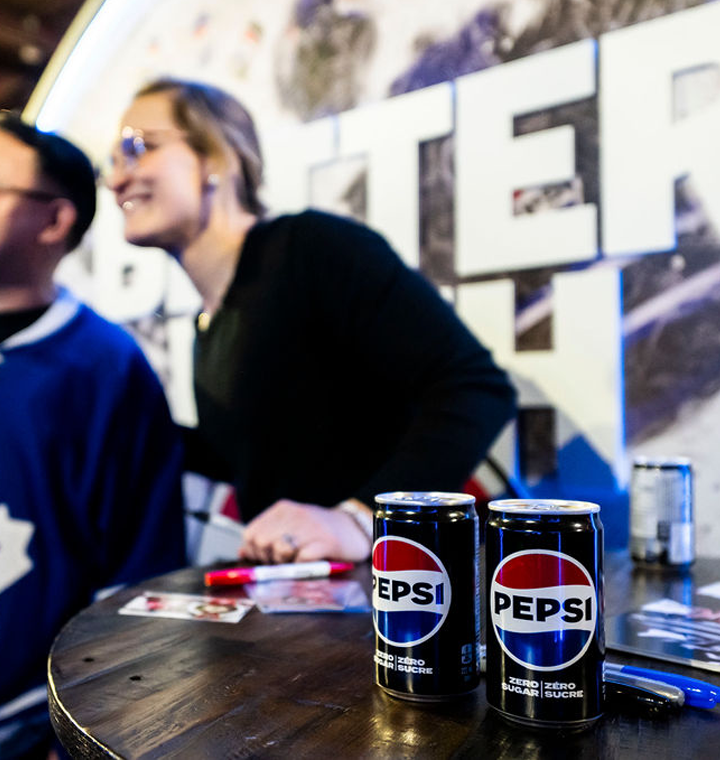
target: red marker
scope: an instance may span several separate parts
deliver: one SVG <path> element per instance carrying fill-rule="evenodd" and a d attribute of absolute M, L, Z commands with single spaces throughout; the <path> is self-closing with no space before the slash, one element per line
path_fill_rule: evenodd
<path fill-rule="evenodd" d="M 265 565 L 227 569 L 205 572 L 205 586 L 238 585 L 246 583 L 274 580 L 320 578 L 354 569 L 354 563 L 344 562 L 316 561 L 314 562 L 303 562 L 273 565 Z"/>

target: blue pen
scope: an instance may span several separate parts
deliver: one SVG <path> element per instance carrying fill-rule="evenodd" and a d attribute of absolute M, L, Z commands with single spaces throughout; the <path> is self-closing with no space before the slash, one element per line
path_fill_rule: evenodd
<path fill-rule="evenodd" d="M 609 662 L 605 661 L 605 672 L 609 674 L 620 673 L 651 679 L 679 687 L 685 694 L 685 704 L 692 707 L 713 709 L 720 700 L 720 688 L 710 683 L 677 674 Z"/>

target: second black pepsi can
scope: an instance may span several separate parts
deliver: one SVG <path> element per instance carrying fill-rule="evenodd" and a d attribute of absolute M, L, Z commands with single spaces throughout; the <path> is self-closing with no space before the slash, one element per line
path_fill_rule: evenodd
<path fill-rule="evenodd" d="M 376 683 L 392 696 L 416 701 L 440 701 L 470 692 L 478 685 L 480 672 L 479 565 L 479 526 L 473 497 L 466 494 L 439 492 L 393 492 L 376 496 L 372 561 L 373 611 L 376 644 L 374 658 Z"/>
<path fill-rule="evenodd" d="M 486 527 L 487 646 L 487 702 L 507 719 L 536 727 L 580 729 L 590 726 L 603 712 L 604 627 L 603 622 L 603 538 L 598 505 L 587 502 L 556 500 L 504 500 L 491 502 Z"/>

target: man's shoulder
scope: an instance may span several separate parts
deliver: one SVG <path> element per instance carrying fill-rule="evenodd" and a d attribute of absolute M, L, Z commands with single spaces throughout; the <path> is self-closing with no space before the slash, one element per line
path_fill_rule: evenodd
<path fill-rule="evenodd" d="M 2 345 L 4 352 L 8 354 L 18 352 L 22 355 L 46 355 L 55 353 L 91 356 L 98 353 L 102 355 L 134 355 L 142 351 L 133 336 L 121 325 L 112 322 L 62 287 L 57 297 L 38 319 L 5 340 Z"/>
<path fill-rule="evenodd" d="M 110 350 L 134 353 L 140 350 L 139 346 L 132 335 L 128 332 L 127 328 L 105 317 L 87 303 L 80 303 L 75 323 L 75 329 L 82 334 L 84 339 L 95 341 Z"/>
<path fill-rule="evenodd" d="M 54 340 L 49 342 L 55 346 L 55 350 L 62 352 L 65 362 L 73 365 L 76 371 L 109 373 L 118 377 L 131 373 L 140 375 L 146 378 L 156 379 L 144 352 L 134 337 L 127 328 L 106 318 L 88 304 L 78 301 L 76 314 L 56 335 Z"/>

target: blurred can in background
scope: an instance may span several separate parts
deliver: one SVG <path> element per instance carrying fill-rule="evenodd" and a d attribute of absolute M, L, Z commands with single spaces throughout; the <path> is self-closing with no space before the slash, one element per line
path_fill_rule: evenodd
<path fill-rule="evenodd" d="M 682 457 L 664 458 L 636 457 L 633 465 L 630 494 L 630 554 L 635 561 L 650 564 L 681 567 L 689 566 L 695 560 L 695 537 L 693 507 L 693 474 L 690 460 Z"/>
<path fill-rule="evenodd" d="M 377 495 L 374 523 L 374 543 L 372 555 L 372 601 L 375 632 L 375 679 L 377 684 L 392 696 L 415 701 L 440 701 L 467 693 L 478 686 L 480 677 L 479 524 L 474 497 L 467 494 L 439 492 L 395 492 Z"/>

